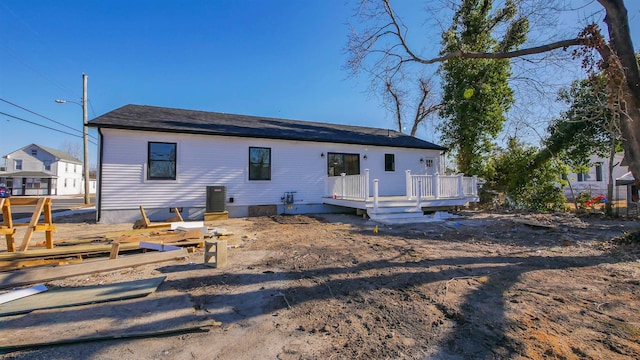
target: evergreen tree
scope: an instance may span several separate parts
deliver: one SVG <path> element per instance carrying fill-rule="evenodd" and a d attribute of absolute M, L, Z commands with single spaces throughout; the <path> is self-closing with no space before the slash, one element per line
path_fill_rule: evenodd
<path fill-rule="evenodd" d="M 458 170 L 463 173 L 486 176 L 490 172 L 485 159 L 492 149 L 494 139 L 500 132 L 506 119 L 505 115 L 513 102 L 513 92 L 508 83 L 511 72 L 509 59 L 469 59 L 460 57 L 450 59 L 440 65 L 443 90 L 443 107 L 439 114 L 444 120 L 441 127 L 443 144 L 455 151 Z M 493 0 L 463 0 L 454 17 L 452 26 L 443 36 L 441 55 L 462 50 L 466 52 L 482 52 L 509 51 L 517 48 L 524 43 L 529 21 L 525 18 L 514 19 L 517 12 L 514 2 L 507 0 L 503 8 L 492 11 Z M 500 42 L 491 35 L 503 26 L 507 28 L 505 35 Z"/>

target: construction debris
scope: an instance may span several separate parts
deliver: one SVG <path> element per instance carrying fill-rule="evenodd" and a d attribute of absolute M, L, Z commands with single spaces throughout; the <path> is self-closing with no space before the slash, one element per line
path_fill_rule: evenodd
<path fill-rule="evenodd" d="M 48 289 L 42 285 L 38 285 L 45 290 L 36 289 L 32 291 L 33 296 L 16 301 L 7 302 L 0 307 L 0 316 L 6 316 L 27 313 L 36 310 L 50 309 L 98 303 L 146 296 L 155 291 L 161 283 L 165 280 L 165 276 L 155 278 L 107 284 L 89 286 L 73 287 L 67 287 L 52 289 L 45 293 L 37 293 Z"/>
<path fill-rule="evenodd" d="M 41 284 L 27 288 L 12 291 L 4 294 L 0 294 L 0 304 L 4 304 L 19 299 L 39 293 L 45 291 L 47 291 L 47 287 Z M 6 307 L 1 305 L 0 311 Z"/>
<path fill-rule="evenodd" d="M 40 197 L 42 198 L 14 198 L 16 199 L 4 198 L 0 198 L 0 208 L 3 214 L 3 222 L 0 228 L 0 235 L 5 235 L 7 247 L 7 251 L 12 252 L 16 251 L 15 241 L 14 237 L 16 230 L 15 226 L 26 226 L 27 230 L 25 234 L 20 247 L 20 251 L 26 251 L 33 235 L 35 231 L 45 231 L 45 243 L 48 249 L 53 248 L 53 232 L 56 228 L 52 222 L 51 207 L 52 203 L 51 198 Z M 35 207 L 29 223 L 25 224 L 14 223 L 12 217 L 11 204 L 23 206 L 34 205 Z M 44 217 L 43 223 L 38 222 L 42 214 Z"/>
<path fill-rule="evenodd" d="M 74 264 L 58 267 L 46 267 L 26 269 L 9 272 L 0 273 L 0 289 L 23 285 L 43 282 L 67 277 L 115 270 L 134 266 L 173 260 L 186 258 L 189 255 L 183 247 L 178 250 L 163 252 L 149 252 L 144 254 L 132 255 L 115 259 L 89 260 L 79 264 Z"/>
<path fill-rule="evenodd" d="M 139 207 L 141 213 L 142 219 L 138 220 L 136 220 L 133 226 L 133 229 L 137 229 L 162 228 L 170 228 L 171 224 L 167 222 L 165 223 L 152 223 L 147 216 L 143 206 L 141 204 Z"/>

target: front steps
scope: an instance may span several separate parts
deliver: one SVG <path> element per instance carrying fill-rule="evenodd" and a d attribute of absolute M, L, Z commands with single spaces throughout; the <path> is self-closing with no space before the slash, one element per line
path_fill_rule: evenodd
<path fill-rule="evenodd" d="M 371 220 L 387 225 L 409 223 L 434 222 L 440 222 L 444 219 L 450 217 L 446 212 L 437 212 L 431 215 L 424 215 L 422 208 L 418 209 L 416 205 L 406 206 L 381 206 L 379 205 L 376 213 L 374 211 L 373 206 L 367 206 L 367 214 Z"/>

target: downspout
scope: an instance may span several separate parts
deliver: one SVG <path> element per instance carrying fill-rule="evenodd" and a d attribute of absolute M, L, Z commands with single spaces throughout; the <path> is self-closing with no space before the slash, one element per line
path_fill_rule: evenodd
<path fill-rule="evenodd" d="M 102 177 L 103 151 L 103 135 L 99 126 L 98 129 L 98 158 L 97 175 L 96 198 L 96 222 L 98 223 L 101 218 L 101 199 Z"/>

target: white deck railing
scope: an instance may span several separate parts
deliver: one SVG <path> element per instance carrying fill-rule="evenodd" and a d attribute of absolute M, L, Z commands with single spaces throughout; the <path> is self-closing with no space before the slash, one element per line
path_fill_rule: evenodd
<path fill-rule="evenodd" d="M 327 177 L 325 182 L 326 186 L 325 190 L 327 195 L 332 196 L 337 199 L 346 199 L 367 201 L 369 194 L 369 170 L 366 168 L 364 174 L 358 175 L 347 175 L 343 173 L 339 176 Z"/>
<path fill-rule="evenodd" d="M 469 177 L 464 177 L 463 174 L 451 175 L 441 175 L 437 173 L 433 175 L 412 175 L 410 170 L 406 170 L 406 194 L 409 199 L 415 199 L 419 196 L 424 199 L 459 198 L 473 196 L 477 196 L 477 176 Z"/>
<path fill-rule="evenodd" d="M 437 199 L 458 199 L 468 197 L 477 197 L 477 176 L 469 177 L 464 177 L 463 174 L 451 175 L 441 175 L 437 173 L 433 175 L 412 175 L 410 170 L 406 170 L 406 195 L 409 200 L 415 200 L 419 198 L 422 200 Z M 365 169 L 364 174 L 358 175 L 347 175 L 343 173 L 339 176 L 327 177 L 325 183 L 325 195 L 338 199 L 368 201 L 370 193 L 369 186 L 369 170 Z M 376 200 L 378 183 L 377 178 L 374 182 L 374 201 Z"/>
<path fill-rule="evenodd" d="M 464 195 L 469 196 L 477 196 L 478 194 L 478 189 L 477 176 L 472 176 L 474 177 L 463 177 L 463 189 Z"/>

